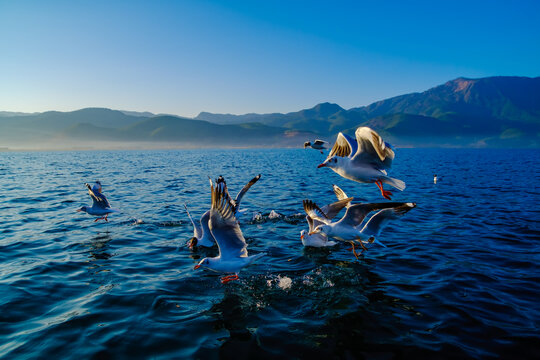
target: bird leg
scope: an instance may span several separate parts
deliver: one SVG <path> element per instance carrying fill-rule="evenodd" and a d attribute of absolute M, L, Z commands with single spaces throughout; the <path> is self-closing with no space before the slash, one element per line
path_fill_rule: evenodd
<path fill-rule="evenodd" d="M 360 238 L 357 240 L 359 242 L 363 250 L 363 251 L 367 251 L 368 250 L 363 243 Z"/>
<path fill-rule="evenodd" d="M 106 218 L 102 217 L 98 217 L 100 218 L 97 218 L 93 221 L 96 222 L 99 220 L 102 220 Z"/>
<path fill-rule="evenodd" d="M 351 247 L 351 248 L 347 249 L 351 251 L 352 251 L 357 260 L 358 260 L 358 256 L 359 257 L 357 253 L 356 253 L 354 241 L 350 241 Z"/>
<path fill-rule="evenodd" d="M 383 189 L 383 184 L 381 180 L 376 180 L 375 183 L 381 192 L 382 196 L 387 199 L 390 200 L 391 200 L 392 192 Z"/>
<path fill-rule="evenodd" d="M 107 220 L 108 214 L 106 214 L 104 218 L 105 221 L 108 222 L 108 218 Z"/>
<path fill-rule="evenodd" d="M 234 281 L 239 279 L 239 276 L 236 274 L 227 276 L 221 278 L 221 283 L 224 284 L 228 283 L 229 282 Z"/>

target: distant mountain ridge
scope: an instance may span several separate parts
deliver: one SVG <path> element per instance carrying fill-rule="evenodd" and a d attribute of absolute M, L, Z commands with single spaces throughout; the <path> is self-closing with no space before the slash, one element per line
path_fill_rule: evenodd
<path fill-rule="evenodd" d="M 272 126 L 278 125 L 293 130 L 311 131 L 321 136 L 331 137 L 340 131 L 351 133 L 360 125 L 370 126 L 401 145 L 424 146 L 436 146 L 438 141 L 427 141 L 420 138 L 443 139 L 443 146 L 505 146 L 536 147 L 540 146 L 539 136 L 540 130 L 540 77 L 506 77 L 501 76 L 477 79 L 459 78 L 419 93 L 413 93 L 399 96 L 376 102 L 370 105 L 346 110 L 335 104 L 323 103 L 313 108 L 285 114 L 250 114 L 238 116 L 202 113 L 195 118 L 219 123 L 240 121 L 245 118 L 256 119 L 260 122 Z"/>
<path fill-rule="evenodd" d="M 150 143 L 165 143 L 181 146 L 203 147 L 236 146 L 301 146 L 304 140 L 320 137 L 332 141 L 334 136 L 341 131 L 352 134 L 358 126 L 369 126 L 381 133 L 384 137 L 398 146 L 507 147 L 540 147 L 540 77 L 504 77 L 500 76 L 477 79 L 459 78 L 419 93 L 406 94 L 376 102 L 367 106 L 345 109 L 336 104 L 322 103 L 312 108 L 284 114 L 279 113 L 234 115 L 203 112 L 193 119 L 168 115 L 155 115 L 149 112 L 120 111 L 103 108 L 88 108 L 70 112 L 52 111 L 32 114 L 0 112 L 0 147 L 45 144 L 44 146 L 66 143 L 75 144 L 92 144 L 103 141 L 109 142 L 108 146 L 123 143 L 138 142 L 138 147 Z"/>
<path fill-rule="evenodd" d="M 88 108 L 70 112 L 60 112 L 52 111 L 28 115 L 19 115 L 0 118 L 0 147 L 29 148 L 135 148 L 161 147 L 163 143 L 168 146 L 201 147 L 214 147 L 293 146 L 302 141 L 307 135 L 302 133 L 256 123 L 248 123 L 229 125 L 221 125 L 210 122 L 168 115 L 161 115 L 146 117 L 139 114 L 128 116 L 125 112 L 103 108 Z"/>

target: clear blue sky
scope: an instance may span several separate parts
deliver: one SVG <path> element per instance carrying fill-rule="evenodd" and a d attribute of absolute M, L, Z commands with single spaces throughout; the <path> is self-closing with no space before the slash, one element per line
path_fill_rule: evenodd
<path fill-rule="evenodd" d="M 68 111 L 86 107 L 99 107 L 194 116 L 201 111 L 232 113 L 297 111 L 327 100 L 349 108 L 409 92 L 420 91 L 460 76 L 475 77 L 501 75 L 540 76 L 540 1 L 256 1 L 50 1 L 0 0 L 0 110 L 29 112 L 52 110 Z"/>

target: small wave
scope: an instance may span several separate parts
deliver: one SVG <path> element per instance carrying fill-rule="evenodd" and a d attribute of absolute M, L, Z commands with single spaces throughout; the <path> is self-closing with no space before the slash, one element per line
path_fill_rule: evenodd
<path fill-rule="evenodd" d="M 285 222 L 294 225 L 296 224 L 305 218 L 305 214 L 300 214 L 300 213 L 289 215 L 285 215 L 278 212 L 272 209 L 271 212 L 266 214 L 260 213 L 253 213 L 251 220 L 246 223 L 249 224 L 260 224 L 270 222 Z"/>

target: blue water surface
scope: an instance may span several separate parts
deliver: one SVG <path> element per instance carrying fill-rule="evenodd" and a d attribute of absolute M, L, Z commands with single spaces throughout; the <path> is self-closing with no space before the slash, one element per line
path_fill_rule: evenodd
<path fill-rule="evenodd" d="M 345 244 L 328 249 L 303 248 L 299 236 L 308 227 L 302 214 L 302 200 L 309 198 L 322 205 L 335 200 L 331 185 L 336 184 L 360 201 L 384 201 L 375 185 L 354 183 L 316 165 L 325 158 L 316 151 L 299 149 L 249 150 L 94 151 L 70 152 L 0 152 L 0 358 L 276 358 L 409 358 L 413 356 L 448 358 L 532 358 L 540 354 L 540 226 L 540 150 L 434 149 L 398 149 L 391 174 L 407 183 L 405 192 L 394 191 L 394 200 L 416 202 L 418 207 L 388 226 L 379 239 L 388 247 L 373 246 L 356 261 Z M 266 252 L 266 256 L 240 273 L 240 281 L 222 285 L 217 274 L 192 267 L 203 257 L 217 254 L 217 249 L 190 251 L 186 245 L 193 231 L 182 204 L 186 203 L 197 218 L 210 207 L 209 177 L 224 176 L 233 194 L 259 172 L 263 176 L 244 198 L 240 223 L 252 254 Z M 110 222 L 93 222 L 94 218 L 75 209 L 92 203 L 83 184 L 99 179 L 112 206 L 123 211 L 109 217 Z M 437 172 L 440 182 L 433 184 L 433 174 Z M 283 216 L 268 218 L 272 210 Z"/>

